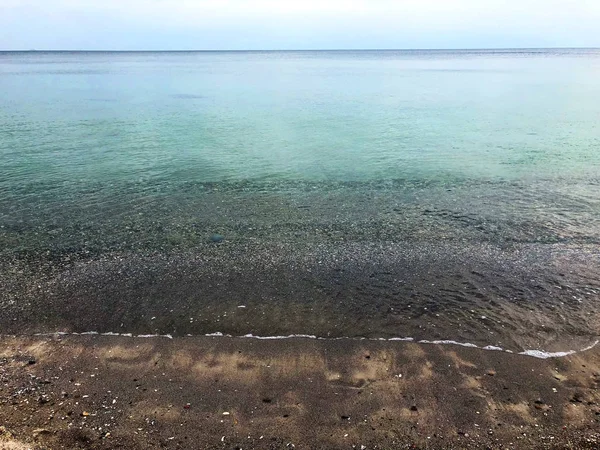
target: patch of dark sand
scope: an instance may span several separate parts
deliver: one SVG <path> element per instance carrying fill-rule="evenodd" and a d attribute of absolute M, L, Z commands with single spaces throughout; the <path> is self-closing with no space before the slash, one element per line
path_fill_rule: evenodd
<path fill-rule="evenodd" d="M 0 398 L 0 421 L 5 442 L 18 442 L 30 448 L 142 449 L 163 448 L 196 448 L 201 449 L 266 448 L 367 448 L 598 448 L 600 424 L 600 348 L 563 358 L 544 360 L 498 352 L 452 346 L 422 345 L 404 342 L 293 339 L 264 341 L 248 339 L 199 337 L 189 338 L 132 338 L 113 336 L 71 336 L 51 338 L 29 337 L 4 337 L 0 339 L 0 374 L 3 392 Z"/>

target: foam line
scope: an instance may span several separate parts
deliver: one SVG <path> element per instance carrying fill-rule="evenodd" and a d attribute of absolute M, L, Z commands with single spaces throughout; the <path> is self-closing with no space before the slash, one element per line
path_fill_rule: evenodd
<path fill-rule="evenodd" d="M 257 336 L 252 334 L 248 334 L 241 336 L 235 336 L 218 332 L 200 335 L 206 337 L 231 338 L 251 339 L 266 340 L 301 339 L 330 340 L 356 340 L 379 341 L 398 341 L 415 342 L 420 344 L 439 345 L 455 345 L 470 348 L 475 348 L 488 351 L 499 351 L 513 354 L 513 351 L 496 346 L 491 345 L 481 346 L 471 343 L 451 340 L 422 340 L 416 341 L 411 337 L 373 338 L 357 338 L 343 337 L 331 338 L 319 337 L 314 335 L 294 334 L 283 336 Z M 42 333 L 37 333 L 33 336 L 64 336 L 69 335 L 78 336 L 89 335 L 112 336 L 147 338 L 164 338 L 173 339 L 173 335 L 150 334 L 134 335 L 131 333 L 123 333 L 107 332 L 101 333 L 93 331 L 79 333 L 75 332 L 68 333 L 64 332 Z M 548 352 L 537 349 L 530 349 L 517 353 L 520 355 L 532 357 L 540 359 L 557 358 L 563 357 L 590 350 L 600 343 L 600 339 L 588 346 L 579 350 L 572 350 L 560 352 Z M 188 333 L 187 337 L 195 337 Z"/>
<path fill-rule="evenodd" d="M 250 334 L 245 335 L 240 337 L 247 338 L 251 338 L 263 340 L 273 340 L 286 339 L 299 338 L 314 339 L 318 339 L 317 336 L 311 335 L 305 335 L 301 334 L 284 336 L 255 336 L 251 334 Z"/>
<path fill-rule="evenodd" d="M 463 343 L 451 340 L 441 340 L 431 341 L 425 340 L 421 340 L 417 342 L 423 344 L 448 345 L 456 345 L 465 347 L 476 348 L 481 348 L 476 345 L 471 343 Z M 481 347 L 482 349 L 486 349 L 485 347 Z M 503 350 L 499 346 L 498 349 Z"/>
<path fill-rule="evenodd" d="M 577 353 L 586 351 L 591 349 L 595 347 L 600 341 L 597 340 L 592 344 L 578 351 L 572 350 L 564 352 L 546 352 L 538 350 L 527 350 L 518 354 L 544 359 L 560 357 L 568 356 Z"/>

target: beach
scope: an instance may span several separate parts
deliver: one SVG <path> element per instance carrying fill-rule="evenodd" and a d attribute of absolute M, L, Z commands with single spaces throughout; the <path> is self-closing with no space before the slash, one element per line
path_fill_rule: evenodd
<path fill-rule="evenodd" d="M 600 361 L 600 196 L 598 49 L 510 49 L 480 50 L 155 52 L 0 52 L 0 372 L 0 448 L 236 448 L 379 449 L 402 448 L 598 448 Z"/>
<path fill-rule="evenodd" d="M 0 448 L 14 449 L 69 448 L 106 449 L 112 448 L 283 449 L 413 448 L 458 449 L 470 448 L 593 449 L 600 444 L 600 348 L 560 358 L 544 359 L 461 346 L 354 340 L 319 340 L 299 338 L 262 340 L 247 338 L 207 337 L 189 338 L 57 335 L 45 337 L 2 336 L 0 363 L 2 388 Z"/>

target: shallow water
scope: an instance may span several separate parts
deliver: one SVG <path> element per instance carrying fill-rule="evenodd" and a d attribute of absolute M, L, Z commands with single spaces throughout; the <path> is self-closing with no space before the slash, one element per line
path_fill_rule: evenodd
<path fill-rule="evenodd" d="M 600 54 L 599 50 L 486 51 L 75 53 L 0 53 L 0 275 L 1 326 L 12 333 L 55 330 L 189 334 L 219 333 L 264 335 L 309 334 L 324 337 L 405 337 L 458 340 L 517 349 L 534 348 L 561 350 L 595 341 L 600 331 L 597 304 L 600 294 Z M 215 232 L 225 237 L 222 243 L 211 242 Z"/>

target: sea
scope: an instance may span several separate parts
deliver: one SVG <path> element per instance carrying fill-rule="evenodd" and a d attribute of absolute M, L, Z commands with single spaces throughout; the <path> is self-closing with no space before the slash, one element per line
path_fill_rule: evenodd
<path fill-rule="evenodd" d="M 0 331 L 15 334 L 88 332 L 178 336 L 216 334 L 265 337 L 305 335 L 326 339 L 406 339 L 456 342 L 509 350 L 567 351 L 592 345 L 600 334 L 600 49 L 505 49 L 499 50 L 96 52 L 0 52 Z"/>

